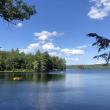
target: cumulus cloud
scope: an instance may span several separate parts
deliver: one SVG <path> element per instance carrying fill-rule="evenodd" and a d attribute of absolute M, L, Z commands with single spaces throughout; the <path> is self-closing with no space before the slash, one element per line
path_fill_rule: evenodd
<path fill-rule="evenodd" d="M 39 32 L 35 32 L 34 35 L 35 37 L 36 35 L 37 40 L 40 41 L 44 41 L 50 39 L 51 37 L 60 36 L 58 35 L 63 35 L 65 33 L 59 33 L 55 31 L 51 32 L 47 31 L 43 31 Z"/>
<path fill-rule="evenodd" d="M 46 50 L 49 50 L 54 48 L 54 45 L 51 43 L 47 43 L 43 45 L 42 48 Z"/>
<path fill-rule="evenodd" d="M 79 58 L 72 58 L 74 54 L 76 57 L 78 56 L 76 55 L 84 55 L 85 53 L 85 51 L 83 49 L 88 47 L 88 45 L 86 45 L 78 46 L 78 47 L 74 49 L 64 48 L 60 48 L 59 46 L 55 45 L 52 39 L 53 38 L 56 36 L 63 35 L 63 33 L 59 33 L 55 31 L 51 32 L 47 31 L 42 31 L 39 33 L 37 32 L 33 34 L 36 36 L 37 41 L 34 43 L 29 44 L 26 48 L 20 49 L 19 48 L 20 52 L 23 52 L 27 54 L 31 53 L 33 54 L 38 50 L 42 51 L 40 52 L 48 51 L 49 55 L 54 56 L 58 56 L 62 58 L 66 58 L 65 59 L 68 65 L 69 64 L 72 62 L 78 62 L 80 59 Z"/>
<path fill-rule="evenodd" d="M 57 56 L 57 52 L 49 52 L 49 55 L 53 56 Z"/>
<path fill-rule="evenodd" d="M 53 56 L 57 56 L 62 57 L 62 54 L 60 52 L 54 51 L 53 52 L 49 52 L 49 55 Z"/>
<path fill-rule="evenodd" d="M 62 52 L 67 55 L 81 55 L 85 54 L 84 50 L 78 49 L 71 49 L 65 48 L 67 49 L 61 49 Z"/>
<path fill-rule="evenodd" d="M 33 53 L 37 50 L 35 49 L 39 49 L 39 44 L 37 43 L 32 43 L 34 44 L 30 44 L 26 47 L 28 48 L 23 49 L 19 49 L 20 52 L 23 52 L 27 54 L 29 53 Z"/>
<path fill-rule="evenodd" d="M 63 33 L 59 33 L 55 31 L 51 32 L 47 31 L 42 31 L 40 32 L 35 32 L 34 35 L 36 38 L 38 42 L 36 43 L 29 44 L 26 48 L 22 49 L 19 50 L 22 52 L 29 53 L 33 53 L 37 50 L 46 51 L 50 51 L 52 50 L 56 51 L 61 49 L 53 44 L 51 39 L 56 36 L 59 36 L 65 34 Z"/>
<path fill-rule="evenodd" d="M 22 23 L 18 23 L 16 26 L 19 28 L 23 26 L 23 24 Z"/>
<path fill-rule="evenodd" d="M 46 50 L 59 50 L 60 48 L 59 47 L 55 47 L 53 43 L 49 42 L 50 43 L 47 43 L 43 45 L 42 46 L 43 49 Z"/>
<path fill-rule="evenodd" d="M 39 47 L 39 44 L 38 43 L 35 43 L 31 44 L 27 47 L 30 49 L 35 49 Z"/>
<path fill-rule="evenodd" d="M 108 16 L 109 16 L 110 12 L 110 0 L 91 0 L 92 4 L 93 2 L 93 7 L 92 5 L 88 14 L 89 17 L 93 19 L 101 20 Z"/>
<path fill-rule="evenodd" d="M 36 43 L 30 44 L 26 47 L 28 48 L 22 49 L 20 49 L 20 52 L 30 53 L 34 53 L 36 50 L 49 51 L 56 51 L 60 50 L 60 47 L 56 47 L 52 42 L 47 42 L 49 43 L 43 43 L 45 44 L 40 43 Z"/>

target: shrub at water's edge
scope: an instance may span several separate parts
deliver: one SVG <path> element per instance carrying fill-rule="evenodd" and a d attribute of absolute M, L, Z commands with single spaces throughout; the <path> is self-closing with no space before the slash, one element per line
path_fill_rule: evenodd
<path fill-rule="evenodd" d="M 51 56 L 47 53 L 49 52 L 45 52 L 41 53 L 42 52 L 38 51 L 34 54 L 26 54 L 22 52 L 21 54 L 18 49 L 17 50 L 7 51 L 0 51 L 0 71 L 16 71 L 21 72 L 19 71 L 24 72 L 22 71 L 27 72 L 25 71 L 30 72 L 37 71 L 39 72 L 55 70 L 64 70 L 66 68 L 66 64 L 65 59 L 60 58 L 56 56 Z"/>

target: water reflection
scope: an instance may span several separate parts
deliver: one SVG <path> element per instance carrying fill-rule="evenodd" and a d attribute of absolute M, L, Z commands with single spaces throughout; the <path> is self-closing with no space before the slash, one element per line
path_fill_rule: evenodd
<path fill-rule="evenodd" d="M 57 80 L 61 80 L 65 78 L 65 75 L 63 74 L 55 74 L 41 73 L 19 73 L 21 72 L 17 73 L 19 72 L 15 73 L 14 72 L 12 73 L 0 73 L 0 80 L 5 80 L 9 81 L 7 80 L 14 81 L 26 81 L 41 82 L 45 82 Z"/>
<path fill-rule="evenodd" d="M 82 87 L 84 82 L 83 77 L 82 75 L 78 74 L 69 74 L 71 75 L 66 75 L 65 82 L 65 86 L 68 87 Z"/>
<path fill-rule="evenodd" d="M 44 73 L 40 74 L 36 73 L 0 73 L 0 110 L 110 110 L 110 70 L 100 70 L 101 71 L 93 70 L 68 70 L 64 76 L 64 73 L 54 72 L 50 74 Z M 21 78 L 22 81 L 14 81 L 13 83 L 13 78 L 15 78 L 17 77 Z M 40 83 L 35 83 L 38 82 Z"/>

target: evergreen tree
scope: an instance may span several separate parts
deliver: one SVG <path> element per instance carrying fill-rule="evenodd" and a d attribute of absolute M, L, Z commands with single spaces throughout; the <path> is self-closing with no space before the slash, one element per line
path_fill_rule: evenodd
<path fill-rule="evenodd" d="M 0 51 L 0 71 L 18 71 L 23 70 L 28 71 L 26 70 L 31 71 L 44 72 L 52 70 L 64 70 L 66 68 L 66 64 L 64 63 L 66 63 L 64 59 L 57 57 L 53 56 L 55 57 L 50 56 L 48 53 L 48 52 L 41 53 L 39 50 L 34 54 L 29 54 L 21 53 L 20 54 L 19 49 L 14 50 L 13 48 L 11 51 Z"/>

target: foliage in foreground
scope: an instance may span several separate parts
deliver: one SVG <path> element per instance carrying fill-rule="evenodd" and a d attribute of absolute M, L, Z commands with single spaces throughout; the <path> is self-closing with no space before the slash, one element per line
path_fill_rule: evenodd
<path fill-rule="evenodd" d="M 101 50 L 105 50 L 109 48 L 110 46 L 110 39 L 108 39 L 99 35 L 95 33 L 89 33 L 88 36 L 90 37 L 94 37 L 96 40 L 96 42 L 91 45 L 93 46 L 97 46 L 98 48 L 98 52 L 101 52 Z M 110 58 L 110 52 L 109 51 L 102 54 L 95 56 L 93 57 L 99 59 L 100 58 L 104 59 L 107 65 L 109 64 Z"/>
<path fill-rule="evenodd" d="M 0 51 L 0 71 L 39 71 L 37 72 L 56 70 L 62 70 L 66 68 L 65 60 L 56 56 L 51 56 L 47 53 L 49 52 L 40 53 L 42 52 L 38 51 L 34 54 L 30 54 L 20 53 L 18 49 L 17 50 L 7 51 Z"/>
<path fill-rule="evenodd" d="M 16 21 L 23 21 L 28 19 L 33 15 L 36 13 L 35 7 L 33 6 L 28 5 L 27 3 L 22 0 L 0 0 L 0 17 L 4 19 L 6 21 L 10 23 L 16 23 Z"/>

